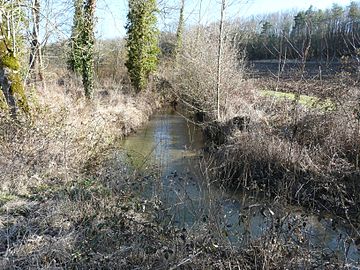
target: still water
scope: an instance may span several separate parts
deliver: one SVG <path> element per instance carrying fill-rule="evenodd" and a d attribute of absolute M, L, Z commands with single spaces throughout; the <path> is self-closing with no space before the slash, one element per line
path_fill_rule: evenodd
<path fill-rule="evenodd" d="M 158 198 L 165 210 L 162 220 L 182 228 L 189 228 L 197 226 L 203 222 L 216 222 L 220 232 L 226 240 L 235 245 L 263 236 L 273 229 L 275 223 L 280 224 L 282 232 L 290 238 L 298 237 L 301 242 L 304 235 L 310 248 L 319 248 L 325 252 L 342 258 L 346 257 L 351 266 L 359 264 L 360 254 L 352 239 L 352 232 L 344 225 L 329 217 L 321 217 L 305 213 L 300 209 L 283 205 L 266 200 L 245 192 L 238 192 L 231 194 L 222 190 L 215 185 L 210 184 L 207 175 L 208 170 L 211 165 L 204 161 L 203 152 L 204 143 L 201 130 L 185 118 L 174 111 L 166 111 L 154 115 L 149 123 L 135 134 L 123 141 L 123 148 L 125 149 L 127 162 L 131 168 L 145 175 L 149 172 L 156 172 L 156 177 L 152 177 L 143 187 L 142 194 L 145 198 Z"/>

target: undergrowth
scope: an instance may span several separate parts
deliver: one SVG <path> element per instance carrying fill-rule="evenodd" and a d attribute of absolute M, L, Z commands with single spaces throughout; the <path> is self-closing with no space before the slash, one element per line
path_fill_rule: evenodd
<path fill-rule="evenodd" d="M 360 197 L 359 172 L 360 145 L 359 136 L 360 128 L 359 99 L 360 95 L 358 79 L 346 73 L 341 73 L 328 80 L 300 78 L 276 79 L 245 79 L 244 59 L 237 57 L 242 54 L 232 48 L 230 41 L 224 43 L 221 84 L 221 119 L 215 119 L 214 107 L 216 103 L 217 29 L 210 27 L 205 29 L 190 30 L 184 43 L 184 50 L 181 56 L 182 60 L 173 73 L 164 75 L 169 81 L 172 89 L 189 110 L 202 113 L 200 118 L 195 118 L 204 129 L 210 146 L 207 148 L 217 161 L 213 169 L 213 178 L 231 190 L 255 188 L 273 198 L 281 198 L 288 203 L 300 205 L 313 212 L 324 211 L 344 220 L 354 229 L 356 238 L 360 237 L 358 226 L 360 220 L 359 211 Z M 264 94 L 264 89 L 272 90 L 271 94 Z"/>

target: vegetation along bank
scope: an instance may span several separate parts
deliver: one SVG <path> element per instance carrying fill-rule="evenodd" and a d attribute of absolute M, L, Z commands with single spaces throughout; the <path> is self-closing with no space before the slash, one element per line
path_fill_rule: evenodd
<path fill-rule="evenodd" d="M 0 0 L 0 269 L 355 269 L 359 268 L 360 142 L 359 34 L 360 6 L 355 0 L 345 7 L 337 4 L 323 11 L 314 7 L 301 11 L 292 11 L 245 18 L 233 14 L 236 4 L 224 0 L 216 4 L 217 19 L 207 21 L 204 5 L 194 6 L 188 1 L 129 0 L 126 4 L 127 16 L 124 37 L 111 39 L 102 38 L 97 31 L 98 15 L 108 9 L 96 0 L 44 3 L 38 0 Z M 154 133 L 148 153 L 129 151 L 125 146 L 127 136 L 137 134 L 140 141 Z M 203 149 L 191 149 L 191 140 L 200 128 L 207 142 Z M 182 200 L 177 214 L 167 205 L 171 193 Z M 169 114 L 156 114 L 160 109 L 169 105 L 173 108 Z M 332 239 L 329 245 L 315 239 L 319 235 Z M 142 157 L 135 167 L 131 160 L 134 154 Z M 113 10 L 107 16 L 121 17 L 121 12 Z M 181 215 L 186 222 L 176 222 L 175 215 Z M 187 9 L 197 10 L 195 18 Z M 188 214 L 195 217 L 187 223 Z M 184 160 L 192 164 L 186 168 Z"/>

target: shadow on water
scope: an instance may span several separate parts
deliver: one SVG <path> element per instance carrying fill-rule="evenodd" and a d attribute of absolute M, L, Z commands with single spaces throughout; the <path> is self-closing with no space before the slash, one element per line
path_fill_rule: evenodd
<path fill-rule="evenodd" d="M 244 192 L 240 194 L 229 194 L 210 184 L 205 175 L 206 170 L 203 166 L 202 150 L 204 143 L 201 130 L 176 113 L 167 111 L 154 115 L 148 125 L 133 135 L 124 140 L 125 158 L 130 167 L 144 175 L 155 172 L 157 176 L 144 180 L 141 195 L 146 199 L 158 198 L 164 210 L 159 218 L 164 222 L 175 225 L 182 229 L 197 226 L 203 222 L 216 222 L 220 232 L 227 241 L 235 245 L 242 245 L 251 239 L 256 239 L 268 233 L 276 226 L 281 226 L 280 231 L 292 238 L 299 237 L 299 230 L 307 240 L 310 248 L 318 248 L 340 257 L 359 263 L 359 253 L 351 237 L 351 231 L 333 219 L 307 214 L 302 209 L 281 205 L 280 201 L 275 203 Z"/>

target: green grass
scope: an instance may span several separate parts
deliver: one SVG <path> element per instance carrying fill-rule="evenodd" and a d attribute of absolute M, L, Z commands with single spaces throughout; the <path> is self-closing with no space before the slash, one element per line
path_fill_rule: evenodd
<path fill-rule="evenodd" d="M 300 97 L 298 97 L 298 103 L 308 108 L 312 108 L 319 109 L 325 111 L 332 111 L 336 110 L 336 106 L 330 99 L 326 99 L 324 100 L 316 97 L 304 95 L 300 95 Z M 296 94 L 292 93 L 279 92 L 275 91 L 267 90 L 263 90 L 262 92 L 261 90 L 261 95 L 267 97 L 274 97 L 274 98 L 287 100 L 294 101 L 296 100 Z"/>
<path fill-rule="evenodd" d="M 8 202 L 16 199 L 17 197 L 13 195 L 5 193 L 0 193 L 0 207 L 1 207 Z"/>

